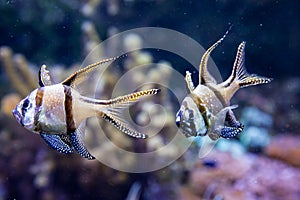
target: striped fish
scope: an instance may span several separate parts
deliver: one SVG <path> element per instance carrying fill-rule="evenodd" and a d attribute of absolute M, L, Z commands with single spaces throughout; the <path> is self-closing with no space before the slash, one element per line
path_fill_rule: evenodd
<path fill-rule="evenodd" d="M 221 83 L 217 83 L 216 79 L 208 72 L 207 65 L 210 54 L 224 39 L 228 33 L 228 30 L 224 36 L 215 43 L 206 51 L 202 57 L 199 68 L 199 85 L 195 88 L 191 77 L 191 73 L 187 71 L 185 79 L 189 93 L 184 99 L 179 110 L 176 115 L 176 123 L 186 137 L 195 136 L 203 136 L 208 135 L 212 140 L 216 140 L 221 137 L 226 138 L 232 138 L 241 133 L 244 127 L 236 118 L 232 110 L 238 106 L 230 106 L 230 101 L 233 95 L 241 88 L 254 85 L 269 83 L 273 79 L 248 73 L 245 68 L 245 42 L 243 42 L 239 45 L 233 67 L 232 73 L 228 79 Z"/>
<path fill-rule="evenodd" d="M 110 62 L 117 58 L 110 58 L 90 65 L 74 73 L 65 80 L 58 84 L 52 84 L 51 78 L 44 64 L 39 71 L 39 83 L 40 87 L 31 92 L 28 96 L 19 103 L 13 111 L 13 115 L 22 126 L 31 131 L 39 134 L 49 146 L 62 153 L 68 154 L 73 152 L 74 150 L 82 156 L 88 159 L 95 159 L 88 151 L 84 145 L 83 140 L 83 136 L 85 120 L 90 117 L 101 117 L 113 125 L 122 132 L 130 136 L 137 138 L 146 138 L 147 135 L 139 132 L 130 127 L 128 123 L 121 117 L 120 110 L 128 106 L 137 101 L 142 97 L 157 94 L 160 89 L 153 89 L 145 90 L 118 97 L 108 100 L 99 100 L 83 96 L 75 89 L 77 85 L 83 81 L 88 73 L 92 72 L 99 65 Z"/>

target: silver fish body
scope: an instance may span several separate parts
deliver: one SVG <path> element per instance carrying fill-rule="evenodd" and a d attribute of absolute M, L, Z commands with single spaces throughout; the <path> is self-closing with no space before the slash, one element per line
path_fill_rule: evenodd
<path fill-rule="evenodd" d="M 207 69 L 207 65 L 210 54 L 223 40 L 229 32 L 227 31 L 225 35 L 208 49 L 202 57 L 199 68 L 199 85 L 195 88 L 191 77 L 191 73 L 187 71 L 185 79 L 189 90 L 188 96 L 184 98 L 180 108 L 176 115 L 176 123 L 186 137 L 195 136 L 203 136 L 208 135 L 212 140 L 216 140 L 221 137 L 226 138 L 232 138 L 242 132 L 244 126 L 238 121 L 236 119 L 232 110 L 238 106 L 230 106 L 230 101 L 232 97 L 236 92 L 240 88 L 259 84 L 268 83 L 272 80 L 269 78 L 258 76 L 254 74 L 249 74 L 246 70 L 244 64 L 245 42 L 243 42 L 239 45 L 231 76 L 227 80 L 222 83 L 217 83 L 213 76 L 209 72 Z"/>
<path fill-rule="evenodd" d="M 74 127 L 77 128 L 82 121 L 87 118 L 96 115 L 96 110 L 98 107 L 91 103 L 87 103 L 81 100 L 82 98 L 80 94 L 75 90 L 68 86 L 65 86 L 61 84 L 56 84 L 49 86 L 41 87 L 32 91 L 26 99 L 17 106 L 13 113 L 18 113 L 18 110 L 24 110 L 21 124 L 23 124 L 25 128 L 34 132 L 38 133 L 41 131 L 51 134 L 62 134 L 67 132 L 67 120 L 74 120 Z M 27 108 L 24 105 L 24 101 L 28 100 L 30 102 Z M 66 110 L 71 110 L 73 113 L 67 113 Z M 71 119 L 67 119 L 67 116 L 73 118 Z"/>
<path fill-rule="evenodd" d="M 223 106 L 214 93 L 207 87 L 202 85 L 198 85 L 192 93 L 185 97 L 181 105 L 181 107 L 177 114 L 177 124 L 183 132 L 187 137 L 194 136 L 204 136 L 208 133 L 213 122 L 214 118 L 223 107 Z"/>
<path fill-rule="evenodd" d="M 62 153 L 72 153 L 74 149 L 82 156 L 89 159 L 95 159 L 84 146 L 82 137 L 84 129 L 84 120 L 90 117 L 101 117 L 112 124 L 122 132 L 130 136 L 137 138 L 145 138 L 148 136 L 138 132 L 131 128 L 124 119 L 120 116 L 120 110 L 139 100 L 142 97 L 157 94 L 160 89 L 152 89 L 141 91 L 107 100 L 100 100 L 82 96 L 75 88 L 76 84 L 82 81 L 88 73 L 100 64 L 114 60 L 116 58 L 112 58 L 90 65 L 85 68 L 78 71 L 73 74 L 61 83 L 57 84 L 52 84 L 49 73 L 44 64 L 39 72 L 40 87 L 33 91 L 17 105 L 13 112 L 13 114 L 18 122 L 27 129 L 33 132 L 40 134 L 49 146 Z"/>

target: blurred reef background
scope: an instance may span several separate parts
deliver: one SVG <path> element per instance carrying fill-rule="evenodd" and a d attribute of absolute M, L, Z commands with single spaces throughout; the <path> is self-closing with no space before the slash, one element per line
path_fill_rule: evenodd
<path fill-rule="evenodd" d="M 300 0 L 268 0 L 257 1 L 249 0 L 240 1 L 226 0 L 178 0 L 174 1 L 164 0 L 69 0 L 36 1 L 0 0 L 0 97 L 1 101 L 0 124 L 0 199 L 41 199 L 45 200 L 60 199 L 73 199 L 154 200 L 177 199 L 181 200 L 222 199 L 281 199 L 292 200 L 300 199 L 300 70 Z M 87 161 L 77 155 L 65 156 L 49 148 L 38 136 L 27 131 L 17 124 L 10 113 L 16 104 L 32 90 L 37 87 L 37 75 L 40 66 L 45 63 L 57 83 L 78 68 L 88 53 L 102 41 L 116 33 L 139 27 L 160 27 L 172 29 L 187 35 L 200 43 L 206 49 L 222 36 L 231 24 L 234 25 L 224 42 L 211 54 L 224 79 L 229 76 L 238 44 L 243 41 L 247 41 L 246 52 L 246 68 L 250 72 L 275 78 L 270 84 L 240 90 L 233 98 L 232 104 L 240 104 L 235 111 L 236 115 L 245 125 L 245 131 L 235 140 L 220 140 L 212 152 L 202 160 L 197 157 L 197 143 L 193 144 L 182 157 L 167 167 L 157 171 L 140 174 L 125 173 L 110 168 L 97 161 Z M 110 98 L 112 88 L 122 74 L 137 65 L 152 63 L 162 63 L 169 66 L 183 74 L 189 69 L 189 63 L 160 51 L 143 50 L 129 55 L 109 69 L 103 80 L 104 84 L 101 93 L 103 99 Z M 137 122 L 143 124 L 147 115 L 149 105 L 154 102 L 167 107 L 171 114 L 167 116 L 165 127 L 159 133 L 156 142 L 163 144 L 174 132 L 174 117 L 182 99 L 173 100 L 171 94 L 165 92 L 134 107 L 132 111 Z M 102 125 L 113 142 L 127 150 L 155 149 L 155 144 L 135 140 L 122 135 L 114 128 L 100 120 Z M 158 76 L 165 78 L 166 83 L 171 75 L 170 71 L 155 67 L 149 74 L 140 74 L 131 82 L 142 83 L 144 79 L 157 80 Z M 125 38 L 121 45 L 137 45 L 143 40 L 137 35 Z M 99 56 L 108 57 L 115 56 L 114 46 L 99 52 Z M 93 119 L 88 121 L 87 131 L 93 131 L 95 121 Z M 159 112 L 152 109 L 151 114 L 159 120 Z M 99 148 L 99 152 L 105 152 L 110 156 L 110 149 Z M 186 93 L 184 84 L 181 89 L 183 97 Z M 160 159 L 173 153 L 167 151 Z M 193 80 L 199 78 L 194 73 Z"/>

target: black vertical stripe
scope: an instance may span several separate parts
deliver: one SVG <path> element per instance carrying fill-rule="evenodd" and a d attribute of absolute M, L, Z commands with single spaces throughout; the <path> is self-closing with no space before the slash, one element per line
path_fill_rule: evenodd
<path fill-rule="evenodd" d="M 76 129 L 75 124 L 73 117 L 72 102 L 72 97 L 71 88 L 67 86 L 63 85 L 64 88 L 65 100 L 64 104 L 65 108 L 65 115 L 67 134 L 73 133 Z"/>
<path fill-rule="evenodd" d="M 40 129 L 39 122 L 38 118 L 39 120 L 39 115 L 41 111 L 42 101 L 43 103 L 44 92 L 44 88 L 38 88 L 36 93 L 35 102 L 36 108 L 35 106 L 34 121 L 35 127 L 35 131 L 39 131 Z"/>
<path fill-rule="evenodd" d="M 39 75 L 38 73 L 39 79 L 39 85 L 42 87 L 44 87 L 44 84 L 42 80 L 42 74 L 41 76 L 42 71 L 41 73 L 42 67 L 39 71 Z"/>

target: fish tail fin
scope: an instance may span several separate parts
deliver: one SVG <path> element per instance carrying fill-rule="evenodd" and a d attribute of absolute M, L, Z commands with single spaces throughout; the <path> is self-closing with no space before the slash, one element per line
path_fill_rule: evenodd
<path fill-rule="evenodd" d="M 263 84 L 271 82 L 272 78 L 262 77 L 264 76 L 259 76 L 255 74 L 250 74 L 246 71 L 245 64 L 245 48 L 246 42 L 242 42 L 239 46 L 237 52 L 235 61 L 233 67 L 232 73 L 228 79 L 220 85 L 225 88 L 227 98 L 225 99 L 229 100 L 238 89 L 241 88 L 250 86 L 254 85 Z"/>
<path fill-rule="evenodd" d="M 102 100 L 97 103 L 101 105 L 100 111 L 101 110 L 99 115 L 107 121 L 113 125 L 122 132 L 132 137 L 144 139 L 148 137 L 145 133 L 141 133 L 133 129 L 129 124 L 122 116 L 122 109 L 123 109 L 138 101 L 139 99 L 143 97 L 157 94 L 160 90 L 161 89 L 147 89 L 149 90 L 145 90 L 118 97 L 115 98 L 110 100 Z"/>
<path fill-rule="evenodd" d="M 272 78 L 262 77 L 264 76 L 259 76 L 255 74 L 247 74 L 245 78 L 244 76 L 243 78 L 238 80 L 238 83 L 241 88 L 244 87 L 255 85 L 261 84 L 265 84 L 271 82 L 272 80 Z"/>
<path fill-rule="evenodd" d="M 235 75 L 237 82 L 241 88 L 253 85 L 263 84 L 271 82 L 272 79 L 270 78 L 265 77 L 256 75 L 257 74 L 250 74 L 246 71 L 245 64 L 245 48 L 246 42 L 244 41 L 239 45 L 237 53 L 235 62 L 234 63 L 233 71 L 235 74 Z"/>

